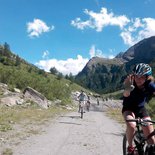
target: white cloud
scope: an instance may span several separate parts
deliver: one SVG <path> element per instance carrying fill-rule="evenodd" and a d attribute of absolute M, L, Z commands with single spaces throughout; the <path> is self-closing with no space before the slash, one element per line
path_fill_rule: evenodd
<path fill-rule="evenodd" d="M 134 39 L 131 35 L 131 32 L 129 31 L 123 31 L 125 32 L 121 32 L 120 36 L 121 36 L 123 40 L 126 45 L 130 45 L 130 46 L 134 44 L 135 43 Z"/>
<path fill-rule="evenodd" d="M 79 29 L 83 30 L 85 27 L 93 27 L 91 28 L 95 27 L 91 24 L 91 21 L 87 21 L 81 22 L 81 19 L 80 18 L 76 18 L 76 19 L 71 21 L 71 25 L 72 25 L 78 28 Z"/>
<path fill-rule="evenodd" d="M 137 18 L 135 20 L 130 23 L 130 25 L 126 25 L 128 26 L 124 29 L 123 30 L 120 35 L 122 38 L 125 44 L 129 45 L 130 46 L 131 46 L 143 39 L 155 35 L 155 19 L 151 18 L 145 18 L 141 19 Z"/>
<path fill-rule="evenodd" d="M 89 52 L 91 58 L 95 56 L 95 46 L 93 44 Z"/>
<path fill-rule="evenodd" d="M 121 29 L 131 21 L 124 15 L 117 16 L 112 13 L 113 12 L 109 13 L 108 12 L 106 8 L 101 8 L 101 11 L 98 13 L 92 12 L 94 11 L 87 11 L 89 10 L 85 9 L 84 13 L 89 16 L 89 19 L 85 21 L 83 21 L 79 18 L 75 18 L 77 19 L 71 21 L 71 25 L 78 28 L 78 29 L 82 29 L 83 30 L 85 28 L 89 27 L 95 29 L 97 30 L 95 31 L 101 32 L 104 27 L 107 26 L 111 25 L 112 26 L 117 26 L 121 28 Z"/>
<path fill-rule="evenodd" d="M 155 35 L 155 19 L 153 18 L 136 18 L 130 19 L 125 15 L 116 15 L 112 12 L 108 12 L 107 8 L 102 7 L 99 13 L 93 12 L 95 11 L 90 11 L 86 9 L 84 11 L 85 14 L 88 15 L 88 19 L 84 21 L 80 18 L 79 17 L 74 20 L 71 21 L 71 25 L 77 28 L 78 29 L 84 30 L 86 28 L 90 28 L 94 29 L 98 32 L 100 32 L 104 30 L 104 27 L 109 26 L 118 26 L 120 29 L 120 35 L 126 45 L 131 46 L 135 44 L 141 40 L 149 37 Z M 151 2 L 151 0 L 148 0 L 148 2 Z M 93 54 L 92 52 L 91 56 Z"/>
<path fill-rule="evenodd" d="M 27 25 L 27 31 L 30 37 L 38 37 L 43 33 L 48 32 L 54 29 L 54 26 L 48 27 L 50 26 L 46 26 L 48 25 L 43 21 L 39 19 L 34 19 L 33 22 L 28 22 Z"/>
<path fill-rule="evenodd" d="M 111 54 L 109 55 L 104 55 L 102 51 L 103 50 L 97 49 L 96 49 L 95 45 L 92 45 L 89 51 L 90 56 L 91 58 L 96 56 L 99 57 L 107 58 L 111 59 L 115 57 L 115 56 Z M 110 54 L 112 52 L 111 48 L 110 50 Z"/>
<path fill-rule="evenodd" d="M 43 60 L 38 61 L 40 62 L 35 63 L 35 65 L 42 69 L 43 69 L 48 72 L 49 72 L 52 67 L 54 67 L 60 72 L 64 75 L 66 75 L 72 73 L 72 75 L 77 75 L 85 66 L 88 63 L 89 59 L 90 58 L 84 58 L 80 55 L 77 55 L 77 59 L 69 58 L 66 60 L 49 59 L 45 60 L 43 59 L 48 58 L 49 52 L 47 50 L 43 52 L 43 57 L 42 55 Z M 96 56 L 106 58 L 107 58 L 111 59 L 115 57 L 112 55 L 113 51 L 111 48 L 109 51 L 110 55 L 103 55 L 103 52 L 101 50 L 97 49 L 96 49 L 95 45 L 92 45 L 89 51 L 90 57 L 91 58 Z"/>
<path fill-rule="evenodd" d="M 45 60 L 41 60 L 35 64 L 40 68 L 46 70 L 44 71 L 49 71 L 51 67 L 55 67 L 58 71 L 65 75 L 68 74 L 72 73 L 72 75 L 75 75 L 79 73 L 84 67 L 88 61 L 88 58 L 83 58 L 82 56 L 78 55 L 76 59 L 70 58 L 66 60 L 59 60 L 53 59 Z"/>
<path fill-rule="evenodd" d="M 43 58 L 48 58 L 49 52 L 48 50 L 47 50 L 43 52 L 42 58 L 45 59 Z"/>
<path fill-rule="evenodd" d="M 155 35 L 155 19 L 151 18 L 145 18 L 141 20 L 145 23 L 144 29 L 139 32 L 139 35 L 142 37 L 147 37 Z"/>

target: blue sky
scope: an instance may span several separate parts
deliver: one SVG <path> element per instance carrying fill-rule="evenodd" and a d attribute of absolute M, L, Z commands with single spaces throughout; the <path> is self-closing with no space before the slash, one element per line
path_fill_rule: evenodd
<path fill-rule="evenodd" d="M 155 2 L 154 0 L 0 0 L 0 44 L 4 44 L 5 41 L 10 45 L 11 51 L 20 56 L 20 57 L 44 70 L 49 71 L 50 67 L 54 67 L 65 75 L 71 73 L 74 75 L 81 71 L 86 64 L 93 56 L 97 56 L 111 59 L 121 52 L 125 52 L 130 47 L 142 39 L 155 35 L 155 14 L 154 10 Z"/>

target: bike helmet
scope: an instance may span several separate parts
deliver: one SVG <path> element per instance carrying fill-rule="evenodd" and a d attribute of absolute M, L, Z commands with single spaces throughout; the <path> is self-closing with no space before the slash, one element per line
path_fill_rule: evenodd
<path fill-rule="evenodd" d="M 147 76 L 152 75 L 152 68 L 147 64 L 144 63 L 140 63 L 136 65 L 133 70 L 133 73 L 136 75 L 142 76 L 145 75 Z"/>

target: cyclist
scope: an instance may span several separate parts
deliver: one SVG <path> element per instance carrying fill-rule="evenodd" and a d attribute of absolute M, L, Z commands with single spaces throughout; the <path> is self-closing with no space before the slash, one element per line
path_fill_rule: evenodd
<path fill-rule="evenodd" d="M 97 96 L 97 105 L 99 105 L 99 98 Z"/>
<path fill-rule="evenodd" d="M 89 111 L 90 105 L 91 104 L 90 101 L 90 97 L 91 96 L 87 95 L 87 100 L 86 104 L 87 108 L 87 111 Z"/>
<path fill-rule="evenodd" d="M 147 103 L 154 94 L 155 96 L 155 86 L 154 79 L 152 75 L 152 69 L 148 64 L 140 63 L 136 65 L 133 70 L 133 74 L 127 76 L 127 77 L 124 82 L 124 86 L 125 88 L 123 94 L 123 104 L 122 113 L 125 120 L 128 119 L 133 119 L 137 117 L 139 117 L 145 119 L 151 119 L 145 107 L 145 103 Z M 135 123 L 133 122 L 126 122 L 126 134 L 128 142 L 128 155 L 134 155 L 133 138 L 135 130 Z M 149 125 L 147 126 L 142 128 L 145 136 L 149 135 L 154 129 L 153 130 L 153 125 Z M 149 144 L 155 144 L 155 140 L 153 135 L 148 141 Z"/>
<path fill-rule="evenodd" d="M 79 108 L 78 112 L 80 112 L 80 105 L 82 101 L 85 106 L 85 103 L 87 96 L 83 90 L 81 90 L 81 92 L 79 96 L 78 95 L 79 103 Z"/>

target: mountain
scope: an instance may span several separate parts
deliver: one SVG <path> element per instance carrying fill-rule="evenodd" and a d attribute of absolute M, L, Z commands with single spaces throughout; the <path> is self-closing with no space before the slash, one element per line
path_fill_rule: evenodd
<path fill-rule="evenodd" d="M 115 58 L 117 59 L 108 59 L 96 57 L 93 58 L 89 60 L 89 61 L 83 69 L 76 77 L 75 79 L 77 83 L 82 85 L 83 86 L 99 93 L 108 92 L 112 92 L 115 90 L 120 89 L 123 77 L 126 73 L 123 63 L 121 60 L 122 59 Z M 120 77 L 120 72 L 122 73 L 121 75 Z"/>
<path fill-rule="evenodd" d="M 82 85 L 83 86 L 99 93 L 103 93 L 112 92 L 118 90 L 122 88 L 122 83 L 127 73 L 130 73 L 134 65 L 141 62 L 152 64 L 152 66 L 154 70 L 155 54 L 155 36 L 152 36 L 152 37 L 144 39 L 128 49 L 127 51 L 123 53 L 123 52 L 119 53 L 114 59 L 107 59 L 103 58 L 95 57 L 89 60 L 89 61 L 83 69 L 75 78 L 77 83 Z"/>

